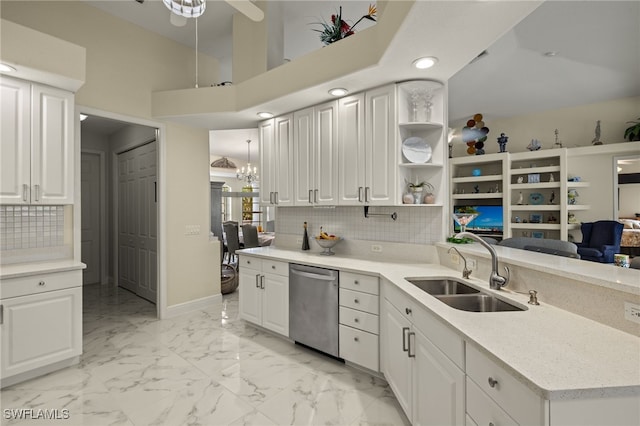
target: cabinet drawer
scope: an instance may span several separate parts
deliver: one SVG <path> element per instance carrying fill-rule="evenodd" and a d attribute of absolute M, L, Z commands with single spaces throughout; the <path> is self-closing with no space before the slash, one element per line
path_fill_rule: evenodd
<path fill-rule="evenodd" d="M 379 281 L 378 277 L 340 271 L 340 287 L 353 290 L 376 295 L 379 295 Z"/>
<path fill-rule="evenodd" d="M 466 373 L 489 397 L 495 401 L 514 419 L 519 423 L 536 424 L 544 424 L 544 401 L 524 384 L 515 378 L 508 372 L 472 345 L 466 344 Z M 478 424 L 483 424 L 479 419 L 472 415 Z"/>
<path fill-rule="evenodd" d="M 239 256 L 239 264 L 240 268 L 244 267 L 254 269 L 260 271 L 262 270 L 262 259 L 253 257 L 244 256 L 240 255 L 242 256 Z"/>
<path fill-rule="evenodd" d="M 339 300 L 340 306 L 347 307 L 377 315 L 379 312 L 379 300 L 378 296 L 368 294 L 341 288 L 339 294 Z"/>
<path fill-rule="evenodd" d="M 379 371 L 379 339 L 377 335 L 358 330 L 340 324 L 339 329 L 339 349 L 340 357 L 344 359 L 374 371 Z"/>
<path fill-rule="evenodd" d="M 376 315 L 341 306 L 339 309 L 339 320 L 341 324 L 375 334 L 379 334 L 379 317 Z"/>
<path fill-rule="evenodd" d="M 466 392 L 467 396 L 467 413 L 474 423 L 466 423 L 473 425 L 496 425 L 503 426 L 519 424 L 512 418 L 490 398 L 471 380 L 467 376 L 467 388 Z M 527 424 L 541 424 L 543 423 L 527 422 Z"/>
<path fill-rule="evenodd" d="M 26 295 L 34 294 L 63 289 L 82 286 L 82 270 L 68 271 L 32 275 L 7 279 L 3 279 L 0 285 L 1 294 L 3 299 Z"/>
<path fill-rule="evenodd" d="M 262 259 L 262 271 L 265 273 L 274 274 L 288 277 L 289 273 L 289 264 L 286 262 L 270 260 L 271 259 Z"/>

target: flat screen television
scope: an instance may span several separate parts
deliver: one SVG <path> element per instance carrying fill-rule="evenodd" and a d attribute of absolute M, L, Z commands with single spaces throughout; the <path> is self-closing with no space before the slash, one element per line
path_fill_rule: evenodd
<path fill-rule="evenodd" d="M 485 235 L 503 235 L 503 206 L 498 206 L 476 205 L 474 206 L 454 206 L 454 213 L 457 213 L 461 211 L 470 211 L 467 209 L 475 209 L 479 214 L 474 220 L 467 225 L 466 230 L 469 232 Z M 460 226 L 454 221 L 454 232 L 460 232 Z"/>

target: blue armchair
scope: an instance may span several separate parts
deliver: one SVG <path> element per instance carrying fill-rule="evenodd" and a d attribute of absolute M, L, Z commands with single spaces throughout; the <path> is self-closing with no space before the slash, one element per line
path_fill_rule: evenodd
<path fill-rule="evenodd" d="M 614 263 L 614 254 L 619 252 L 622 233 L 624 225 L 620 222 L 607 220 L 582 223 L 581 228 L 583 238 L 581 243 L 577 243 L 579 253 L 582 259 L 596 262 L 607 263 Z"/>

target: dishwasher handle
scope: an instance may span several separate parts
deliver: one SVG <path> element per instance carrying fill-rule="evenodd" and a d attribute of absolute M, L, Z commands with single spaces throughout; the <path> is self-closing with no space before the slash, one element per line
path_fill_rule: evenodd
<path fill-rule="evenodd" d="M 299 271 L 295 269 L 291 269 L 291 271 L 290 272 L 296 275 L 311 279 L 326 281 L 336 281 L 338 277 L 334 276 L 331 276 L 311 273 L 307 272 Z"/>

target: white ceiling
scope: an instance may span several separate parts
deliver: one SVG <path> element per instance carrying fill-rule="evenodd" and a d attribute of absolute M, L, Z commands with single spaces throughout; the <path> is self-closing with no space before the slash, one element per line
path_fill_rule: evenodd
<path fill-rule="evenodd" d="M 543 110 L 565 107 L 630 96 L 640 96 L 640 1 L 547 1 L 486 50 L 489 54 L 452 74 L 449 83 L 449 120 L 454 122 L 480 111 L 488 118 L 507 117 Z M 368 1 L 329 2 L 309 0 L 280 2 L 285 25 L 285 58 L 294 58 L 319 47 L 313 23 L 328 17 L 342 4 L 345 16 L 356 18 L 367 10 Z M 118 1 L 90 1 L 91 4 L 143 27 L 191 47 L 195 46 L 195 29 L 190 22 L 180 29 L 169 24 L 169 13 L 160 0 L 146 0 L 142 5 L 133 0 Z M 199 50 L 219 58 L 223 67 L 231 60 L 231 19 L 234 9 L 221 0 L 208 0 L 206 13 L 199 20 Z M 393 45 L 395 52 L 390 52 L 379 66 L 378 84 L 387 83 L 390 76 L 402 79 L 408 78 L 404 61 L 396 60 L 419 43 L 421 29 L 416 23 L 413 11 Z M 223 131 L 212 145 L 212 154 L 245 159 L 246 151 L 246 132 L 234 135 L 229 131 Z M 478 22 L 479 32 L 492 22 Z M 544 52 L 557 51 L 556 57 L 546 57 Z M 367 77 L 376 76 L 375 70 L 367 70 Z M 420 13 L 430 13 L 426 7 L 420 7 Z M 452 16 L 451 26 L 457 22 Z M 215 141 L 217 132 L 211 132 Z"/>

